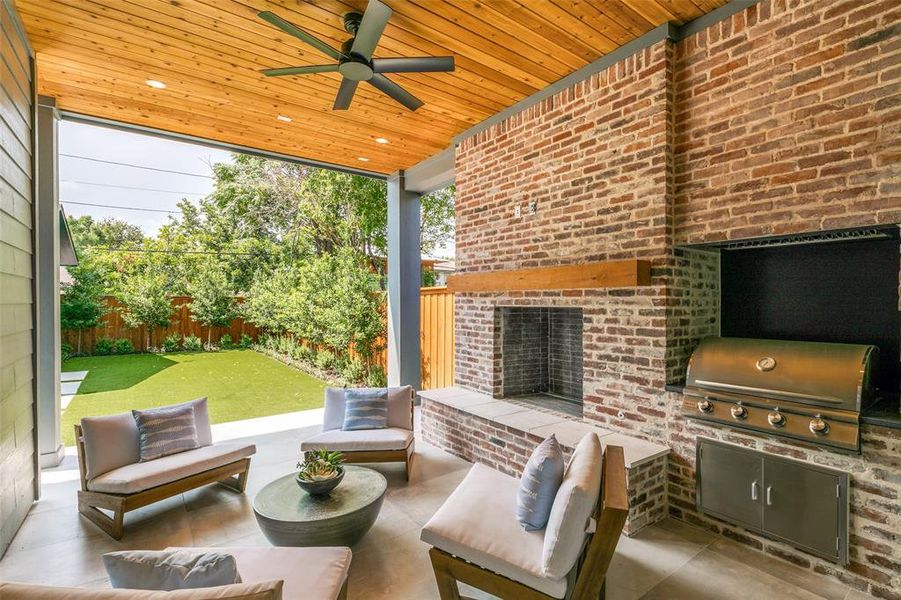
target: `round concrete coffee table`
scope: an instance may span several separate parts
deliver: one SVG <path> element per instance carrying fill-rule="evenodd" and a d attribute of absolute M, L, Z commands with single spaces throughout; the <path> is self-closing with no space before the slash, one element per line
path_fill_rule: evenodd
<path fill-rule="evenodd" d="M 326 497 L 311 496 L 297 485 L 294 473 L 284 476 L 266 485 L 255 497 L 253 507 L 258 524 L 268 540 L 275 546 L 353 546 L 369 531 L 378 516 L 387 486 L 387 481 L 383 475 L 369 468 L 346 466 L 343 481 Z"/>

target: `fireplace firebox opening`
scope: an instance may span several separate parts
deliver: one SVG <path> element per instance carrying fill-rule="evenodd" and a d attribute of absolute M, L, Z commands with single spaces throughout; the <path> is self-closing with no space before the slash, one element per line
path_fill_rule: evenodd
<path fill-rule="evenodd" d="M 499 348 L 501 357 L 500 366 L 500 397 L 526 402 L 537 406 L 578 416 L 582 414 L 583 387 L 582 344 L 583 318 L 581 308 L 535 307 L 500 307 L 500 329 Z"/>

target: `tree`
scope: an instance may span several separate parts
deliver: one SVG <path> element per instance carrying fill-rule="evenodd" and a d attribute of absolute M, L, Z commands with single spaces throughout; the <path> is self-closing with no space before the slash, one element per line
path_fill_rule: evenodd
<path fill-rule="evenodd" d="M 120 219 L 108 218 L 98 221 L 88 215 L 77 217 L 69 217 L 67 220 L 74 244 L 79 250 L 93 247 L 114 248 L 130 247 L 140 244 L 144 238 L 140 228 Z"/>
<path fill-rule="evenodd" d="M 207 327 L 207 347 L 211 347 L 211 331 L 214 326 L 228 326 L 235 314 L 235 297 L 222 267 L 217 261 L 209 260 L 203 264 L 189 288 L 189 292 L 192 297 L 192 302 L 188 305 L 191 311 L 193 320 Z"/>
<path fill-rule="evenodd" d="M 144 270 L 130 276 L 120 287 L 118 298 L 122 304 L 121 315 L 127 325 L 134 328 L 145 326 L 145 349 L 151 349 L 152 332 L 155 326 L 167 326 L 174 309 L 171 304 L 165 276 L 161 273 L 146 267 Z"/>
<path fill-rule="evenodd" d="M 78 330 L 77 353 L 82 354 L 82 345 L 83 331 L 98 326 L 105 311 L 103 304 L 103 274 L 88 261 L 83 260 L 81 264 L 68 267 L 68 271 L 73 280 L 72 284 L 63 284 L 63 295 L 60 301 L 60 325 L 62 329 Z"/>
<path fill-rule="evenodd" d="M 455 186 L 451 186 L 420 197 L 421 214 L 420 227 L 420 248 L 423 255 L 431 255 L 437 249 L 454 240 L 455 230 Z"/>

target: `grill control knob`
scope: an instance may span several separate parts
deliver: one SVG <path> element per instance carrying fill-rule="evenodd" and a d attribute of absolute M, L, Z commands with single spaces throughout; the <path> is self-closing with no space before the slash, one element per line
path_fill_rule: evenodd
<path fill-rule="evenodd" d="M 731 415 L 732 413 L 733 418 L 740 420 L 744 420 L 747 416 L 747 409 L 740 404 L 737 404 L 730 408 Z"/>
<path fill-rule="evenodd" d="M 779 428 L 784 426 L 786 422 L 785 416 L 777 410 L 769 413 L 767 417 L 768 421 L 771 426 Z"/>
<path fill-rule="evenodd" d="M 813 433 L 817 435 L 826 435 L 829 431 L 829 426 L 827 422 L 818 416 L 810 420 L 809 426 L 809 430 Z"/>
<path fill-rule="evenodd" d="M 708 413 L 712 412 L 713 408 L 712 404 L 709 400 L 705 399 L 697 402 L 697 407 L 700 412 L 704 413 Z"/>

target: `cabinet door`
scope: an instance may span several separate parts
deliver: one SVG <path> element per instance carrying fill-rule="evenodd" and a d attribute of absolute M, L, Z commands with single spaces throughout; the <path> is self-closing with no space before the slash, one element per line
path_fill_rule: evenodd
<path fill-rule="evenodd" d="M 834 559 L 841 559 L 841 514 L 840 505 L 842 493 L 839 475 L 800 464 L 776 459 L 764 459 L 764 518 L 763 528 L 765 532 L 789 541 L 818 555 Z"/>
<path fill-rule="evenodd" d="M 762 484 L 763 458 L 740 448 L 733 448 L 701 441 L 699 445 L 698 476 L 698 504 L 702 511 L 752 528 L 761 529 L 763 521 Z"/>

